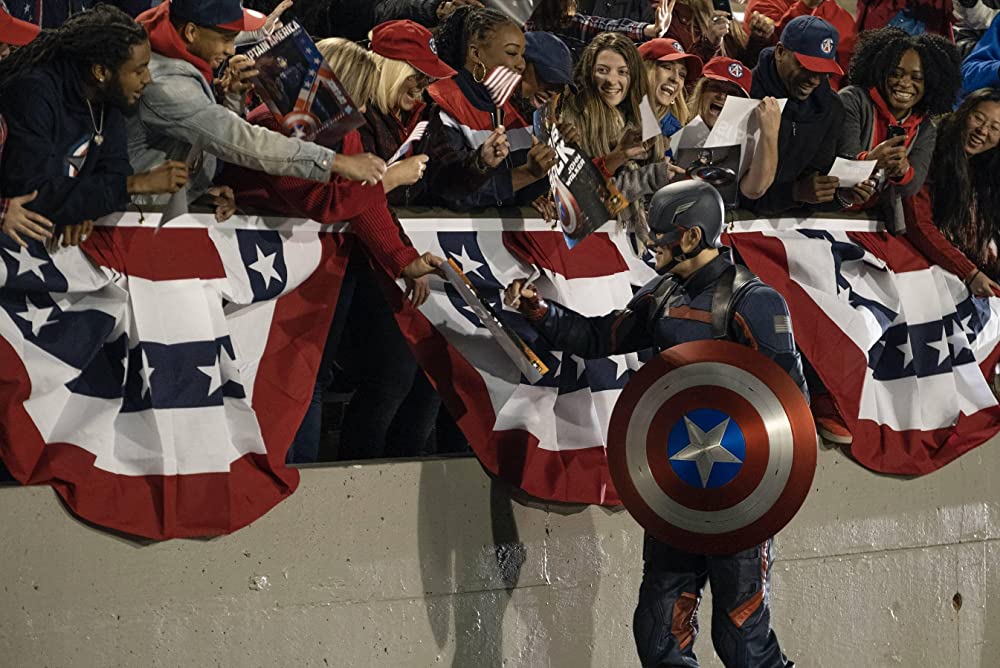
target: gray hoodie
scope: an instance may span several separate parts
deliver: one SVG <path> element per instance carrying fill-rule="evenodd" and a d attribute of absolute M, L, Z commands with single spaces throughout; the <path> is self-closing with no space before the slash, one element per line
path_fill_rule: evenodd
<path fill-rule="evenodd" d="M 189 202 L 201 196 L 211 185 L 217 170 L 219 160 L 278 176 L 291 176 L 323 182 L 329 181 L 336 152 L 316 144 L 288 137 L 249 123 L 235 112 L 217 102 L 213 92 L 197 68 L 188 62 L 153 53 L 150 68 L 153 81 L 144 91 L 136 113 L 129 120 L 127 125 L 129 158 L 135 173 L 145 172 L 167 160 L 187 160 L 193 146 L 200 146 L 203 153 L 200 165 L 191 175 L 189 187 Z M 135 196 L 138 204 L 164 205 L 169 195 Z"/>

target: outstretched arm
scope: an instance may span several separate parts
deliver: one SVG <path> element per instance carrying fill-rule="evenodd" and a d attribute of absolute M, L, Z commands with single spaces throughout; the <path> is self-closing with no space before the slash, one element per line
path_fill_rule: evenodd
<path fill-rule="evenodd" d="M 603 358 L 612 355 L 642 350 L 653 346 L 651 331 L 647 324 L 645 303 L 601 316 L 587 317 L 557 303 L 543 300 L 534 285 L 522 279 L 517 279 L 508 286 L 504 298 L 507 305 L 518 309 L 532 325 L 553 348 L 574 354 L 585 359 Z"/>

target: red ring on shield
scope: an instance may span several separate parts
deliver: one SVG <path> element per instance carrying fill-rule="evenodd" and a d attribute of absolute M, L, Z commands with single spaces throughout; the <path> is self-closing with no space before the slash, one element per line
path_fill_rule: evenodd
<path fill-rule="evenodd" d="M 667 455 L 667 444 L 670 431 L 689 412 L 702 408 L 717 408 L 721 405 L 726 406 L 726 411 L 739 426 L 747 441 L 766 439 L 766 429 L 759 415 L 748 402 L 733 391 L 723 388 L 714 388 L 710 396 L 700 388 L 684 391 L 663 405 L 653 419 L 648 432 L 646 454 L 651 473 L 661 488 L 668 489 L 671 497 L 691 508 L 698 510 L 722 510 L 745 500 L 760 483 L 766 470 L 767 454 L 760 449 L 747 448 L 741 472 L 735 479 L 718 488 L 698 488 L 681 479 L 670 464 Z"/>
<path fill-rule="evenodd" d="M 614 408 L 609 426 L 608 455 L 611 478 L 626 508 L 649 534 L 679 549 L 699 554 L 731 554 L 760 544 L 783 528 L 795 515 L 809 493 L 815 471 L 817 452 L 816 430 L 808 404 L 795 382 L 774 362 L 755 350 L 727 341 L 708 340 L 685 343 L 663 352 L 643 366 L 626 385 Z M 639 491 L 628 466 L 628 431 L 637 406 L 649 392 L 658 392 L 657 385 L 665 375 L 677 372 L 674 379 L 684 378 L 684 367 L 708 362 L 748 373 L 773 394 L 784 413 L 784 420 L 771 420 L 771 430 L 777 421 L 785 432 L 768 432 L 767 421 L 751 400 L 728 388 L 707 383 L 681 389 L 657 407 L 638 449 L 655 485 L 684 516 L 687 526 L 680 526 L 659 515 Z M 698 489 L 678 476 L 667 459 L 666 445 L 669 432 L 685 414 L 698 408 L 712 408 L 732 417 L 743 432 L 746 450 L 742 468 L 732 481 L 716 488 Z M 698 522 L 685 516 L 690 509 L 692 518 L 726 517 L 726 531 L 693 531 Z M 774 484 L 776 466 L 785 480 L 782 487 L 771 493 L 773 504 L 761 493 L 762 485 Z M 783 440 L 791 446 L 780 453 L 771 449 Z M 754 502 L 768 506 L 762 513 L 755 510 Z M 741 523 L 740 514 L 746 514 L 746 523 Z M 653 395 L 646 403 L 659 400 Z"/>

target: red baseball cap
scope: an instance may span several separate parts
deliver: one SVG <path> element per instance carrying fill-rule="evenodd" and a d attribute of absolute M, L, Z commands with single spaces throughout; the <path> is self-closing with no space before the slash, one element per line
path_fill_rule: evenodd
<path fill-rule="evenodd" d="M 427 76 L 439 79 L 445 79 L 456 75 L 456 71 L 441 60 L 437 55 L 434 39 L 430 31 L 418 23 L 408 20 L 397 20 L 381 23 L 373 29 L 371 37 L 371 48 L 373 52 L 390 59 L 404 61 Z"/>
<path fill-rule="evenodd" d="M 739 87 L 745 96 L 749 98 L 752 85 L 752 70 L 739 61 L 727 57 L 715 56 L 706 63 L 702 72 L 702 76 L 709 79 L 732 83 Z"/>
<path fill-rule="evenodd" d="M 0 43 L 18 46 L 24 46 L 31 42 L 40 33 L 40 28 L 34 24 L 14 18 L 0 6 Z"/>
<path fill-rule="evenodd" d="M 677 40 L 669 38 L 657 38 L 641 44 L 638 49 L 642 59 L 648 61 L 667 62 L 681 60 L 685 60 L 687 73 L 686 82 L 689 84 L 697 80 L 702 75 L 703 63 L 701 59 L 695 55 L 685 52 L 684 48 Z"/>

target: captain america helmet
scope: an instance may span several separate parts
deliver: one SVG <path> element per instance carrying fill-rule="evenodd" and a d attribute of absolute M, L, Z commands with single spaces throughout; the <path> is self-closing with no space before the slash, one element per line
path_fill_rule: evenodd
<path fill-rule="evenodd" d="M 655 193 L 652 199 L 648 215 L 651 241 L 660 246 L 676 244 L 686 230 L 697 227 L 702 231 L 703 246 L 711 248 L 718 248 L 722 246 L 720 239 L 725 222 L 725 204 L 717 189 L 704 181 L 694 180 L 687 180 L 666 185 Z"/>

